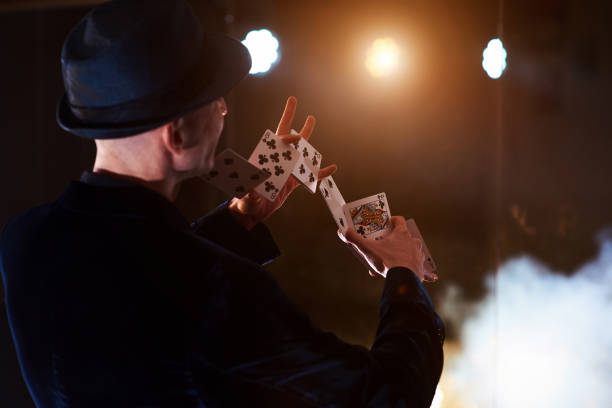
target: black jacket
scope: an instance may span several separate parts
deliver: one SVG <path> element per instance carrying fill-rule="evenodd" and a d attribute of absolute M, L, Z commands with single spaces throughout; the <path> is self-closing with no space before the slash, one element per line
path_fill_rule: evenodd
<path fill-rule="evenodd" d="M 228 212 L 226 202 L 191 226 L 167 199 L 146 188 L 89 173 L 84 181 L 72 182 L 58 200 L 18 215 L 5 226 L 0 243 L 0 267 L 4 281 L 9 321 L 25 381 L 37 407 L 237 407 L 242 406 L 307 407 L 429 407 L 442 369 L 444 329 L 424 288 L 412 272 L 402 267 L 389 270 L 382 296 L 379 325 L 372 349 L 345 343 L 332 334 L 314 328 L 308 318 L 283 293 L 261 265 L 280 255 L 266 227 L 260 224 L 248 232 Z"/>

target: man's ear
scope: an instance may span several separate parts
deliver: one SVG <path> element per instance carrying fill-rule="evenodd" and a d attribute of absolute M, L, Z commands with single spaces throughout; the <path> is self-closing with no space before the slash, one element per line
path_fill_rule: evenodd
<path fill-rule="evenodd" d="M 184 122 L 183 118 L 179 118 L 165 125 L 162 134 L 162 140 L 165 146 L 168 151 L 174 154 L 180 154 L 184 151 L 186 139 L 185 140 L 184 128 L 183 126 Z"/>

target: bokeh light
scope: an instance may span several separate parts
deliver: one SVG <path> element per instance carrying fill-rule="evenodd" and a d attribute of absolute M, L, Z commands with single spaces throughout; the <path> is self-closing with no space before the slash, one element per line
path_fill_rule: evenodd
<path fill-rule="evenodd" d="M 365 66 L 372 76 L 377 77 L 385 77 L 395 72 L 398 66 L 400 52 L 398 46 L 392 38 L 379 38 L 374 41 L 368 51 L 365 62 Z"/>
<path fill-rule="evenodd" d="M 252 60 L 252 65 L 249 74 L 262 74 L 268 72 L 274 63 L 278 60 L 279 54 L 279 40 L 267 29 L 256 30 L 250 31 L 242 42 L 248 49 Z"/>
<path fill-rule="evenodd" d="M 496 79 L 500 78 L 507 65 L 506 61 L 507 53 L 503 46 L 502 41 L 498 38 L 490 40 L 487 46 L 483 52 L 483 57 L 482 66 L 490 78 Z"/>
<path fill-rule="evenodd" d="M 433 400 L 431 406 L 431 408 L 442 408 L 443 406 L 444 395 L 442 389 L 441 391 L 440 386 L 438 386 Z"/>

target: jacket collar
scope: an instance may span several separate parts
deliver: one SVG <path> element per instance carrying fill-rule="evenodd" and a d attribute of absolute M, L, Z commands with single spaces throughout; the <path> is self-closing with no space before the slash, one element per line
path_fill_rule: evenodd
<path fill-rule="evenodd" d="M 59 205 L 69 210 L 92 215 L 109 216 L 120 216 L 134 218 L 147 218 L 153 221 L 162 222 L 181 229 L 190 229 L 189 222 L 170 201 L 158 193 L 140 185 L 128 181 L 97 173 L 84 172 L 79 181 L 71 181 L 58 200 Z"/>

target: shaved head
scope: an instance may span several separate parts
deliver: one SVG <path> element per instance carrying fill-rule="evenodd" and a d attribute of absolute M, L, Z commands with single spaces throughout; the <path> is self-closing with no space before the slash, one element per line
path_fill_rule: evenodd
<path fill-rule="evenodd" d="M 127 137 L 114 139 L 95 139 L 97 150 L 94 172 L 106 172 L 150 182 L 162 183 L 169 181 L 175 185 L 188 178 L 200 176 L 209 171 L 214 164 L 214 155 L 219 138 L 223 128 L 224 119 L 227 109 L 223 98 L 219 98 L 180 118 L 147 132 Z"/>

